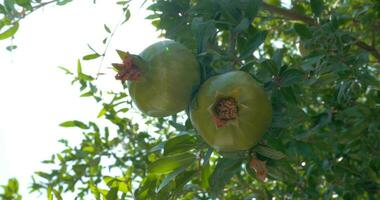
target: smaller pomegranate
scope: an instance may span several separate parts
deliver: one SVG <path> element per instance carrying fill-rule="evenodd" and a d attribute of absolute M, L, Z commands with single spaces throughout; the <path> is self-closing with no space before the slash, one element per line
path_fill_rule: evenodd
<path fill-rule="evenodd" d="M 190 104 L 193 91 L 196 90 L 200 83 L 200 71 L 197 60 L 190 50 L 181 44 L 170 40 L 165 40 L 154 44 L 148 47 L 138 55 L 135 55 L 120 51 L 118 52 L 123 61 L 121 64 L 112 64 L 118 72 L 116 79 L 123 82 L 127 81 L 129 93 L 132 99 L 140 111 L 150 116 L 157 117 L 163 117 L 172 115 L 185 109 Z"/>
<path fill-rule="evenodd" d="M 271 122 L 272 111 L 271 105 L 264 91 L 248 73 L 241 71 L 234 71 L 212 77 L 205 82 L 201 87 L 196 96 L 193 100 L 190 111 L 190 115 L 193 125 L 206 142 L 220 152 L 230 152 L 247 150 L 257 144 Z"/>

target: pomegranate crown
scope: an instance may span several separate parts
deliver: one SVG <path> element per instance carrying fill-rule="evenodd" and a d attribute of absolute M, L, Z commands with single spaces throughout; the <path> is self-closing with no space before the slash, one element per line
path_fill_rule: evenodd
<path fill-rule="evenodd" d="M 116 50 L 119 56 L 122 60 L 122 63 L 113 63 L 112 66 L 116 69 L 117 73 L 118 74 L 114 77 L 118 80 L 120 80 L 124 83 L 126 80 L 131 81 L 136 81 L 140 79 L 142 72 L 141 70 L 135 62 L 135 57 L 138 57 L 135 55 L 133 55 L 128 52 L 125 52 L 120 50 Z"/>

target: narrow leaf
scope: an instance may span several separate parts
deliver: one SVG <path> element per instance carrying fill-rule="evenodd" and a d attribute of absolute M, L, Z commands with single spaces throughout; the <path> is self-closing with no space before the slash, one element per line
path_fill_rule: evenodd
<path fill-rule="evenodd" d="M 324 6 L 323 4 L 323 0 L 310 0 L 310 4 L 313 12 L 316 16 L 319 16 L 323 10 Z"/>
<path fill-rule="evenodd" d="M 259 145 L 253 150 L 255 151 L 261 155 L 271 159 L 278 160 L 282 159 L 286 157 L 286 155 L 281 152 L 266 146 L 260 145 Z"/>
<path fill-rule="evenodd" d="M 293 27 L 295 31 L 301 38 L 302 39 L 310 39 L 312 37 L 312 33 L 307 26 L 308 25 L 297 23 L 293 25 Z"/>
<path fill-rule="evenodd" d="M 111 33 L 111 31 L 107 25 L 105 23 L 104 26 L 105 30 L 109 33 Z"/>
<path fill-rule="evenodd" d="M 164 148 L 164 152 L 166 155 L 169 154 L 184 152 L 188 151 L 195 148 L 196 146 L 196 141 L 194 137 L 188 134 L 184 134 L 170 139 L 165 143 Z"/>
<path fill-rule="evenodd" d="M 195 155 L 191 153 L 181 153 L 183 154 L 179 154 L 167 156 L 161 158 L 152 163 L 148 166 L 148 171 L 153 174 L 165 174 L 170 172 L 180 167 L 187 166 L 188 166 L 195 161 Z"/>
<path fill-rule="evenodd" d="M 130 19 L 131 15 L 130 11 L 128 8 L 125 12 L 125 18 L 123 22 L 124 23 L 128 21 Z"/>
<path fill-rule="evenodd" d="M 242 49 L 242 58 L 246 58 L 250 56 L 252 56 L 253 52 L 256 51 L 259 46 L 265 41 L 267 33 L 266 31 L 256 31 L 249 41 L 248 42 L 247 49 L 246 47 L 243 51 Z"/>
<path fill-rule="evenodd" d="M 245 18 L 243 18 L 239 24 L 234 28 L 234 32 L 238 33 L 243 31 L 247 29 L 249 27 L 250 23 L 249 19 Z"/>
<path fill-rule="evenodd" d="M 15 24 L 5 31 L 1 33 L 0 34 L 0 40 L 3 40 L 13 36 L 17 31 L 19 27 L 19 25 L 17 21 Z"/>
<path fill-rule="evenodd" d="M 290 86 L 292 85 L 301 83 L 303 81 L 304 73 L 303 75 L 302 71 L 295 69 L 288 69 L 282 73 L 281 76 L 281 86 L 285 87 Z"/>
<path fill-rule="evenodd" d="M 95 59 L 101 56 L 97 53 L 93 53 L 95 54 L 89 54 L 84 56 L 83 59 L 84 60 L 90 60 Z"/>
<path fill-rule="evenodd" d="M 157 190 L 158 193 L 162 188 L 163 188 L 171 181 L 175 179 L 175 177 L 185 171 L 185 167 L 180 167 L 182 168 L 179 168 L 166 176 L 159 186 Z"/>
<path fill-rule="evenodd" d="M 238 170 L 240 170 L 241 165 L 242 161 L 237 159 L 230 159 L 223 158 L 219 159 L 215 168 L 211 176 L 209 182 L 209 186 L 210 184 L 212 194 L 215 195 L 219 194 L 222 189 L 223 189 L 225 184 L 229 181 Z"/>
<path fill-rule="evenodd" d="M 118 187 L 115 187 L 111 188 L 108 192 L 106 196 L 106 200 L 117 200 L 118 198 L 117 194 L 118 190 Z"/>
<path fill-rule="evenodd" d="M 75 120 L 71 121 L 67 121 L 60 124 L 61 127 L 77 127 L 83 129 L 88 129 L 89 127 L 85 124 L 82 122 Z"/>

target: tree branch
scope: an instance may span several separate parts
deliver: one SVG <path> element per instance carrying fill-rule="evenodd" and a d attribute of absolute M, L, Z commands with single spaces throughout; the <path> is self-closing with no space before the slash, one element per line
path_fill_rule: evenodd
<path fill-rule="evenodd" d="M 355 42 L 356 46 L 357 46 L 365 50 L 366 50 L 374 56 L 378 61 L 380 64 L 380 53 L 377 49 L 372 46 L 371 46 L 360 40 L 358 40 Z"/>
<path fill-rule="evenodd" d="M 318 25 L 315 20 L 310 17 L 302 15 L 295 13 L 290 10 L 282 8 L 281 8 L 262 2 L 262 8 L 267 11 L 281 15 L 291 20 L 298 20 L 310 25 Z M 354 44 L 360 48 L 365 50 L 367 51 L 375 57 L 378 61 L 380 64 L 380 52 L 373 46 L 371 46 L 367 44 L 363 41 L 353 38 L 355 42 Z"/>
<path fill-rule="evenodd" d="M 316 24 L 314 20 L 311 18 L 310 17 L 298 14 L 286 9 L 281 8 L 262 2 L 261 6 L 262 6 L 264 10 L 266 10 L 270 12 L 279 14 L 289 19 L 293 20 L 297 20 L 302 21 L 310 25 L 314 25 Z"/>

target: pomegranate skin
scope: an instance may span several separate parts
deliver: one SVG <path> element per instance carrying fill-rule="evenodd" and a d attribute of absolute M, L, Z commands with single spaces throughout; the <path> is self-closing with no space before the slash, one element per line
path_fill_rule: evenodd
<path fill-rule="evenodd" d="M 190 115 L 192 123 L 197 131 L 208 144 L 220 152 L 231 152 L 248 150 L 259 142 L 263 134 L 271 123 L 272 115 L 272 107 L 264 91 L 248 73 L 241 71 L 234 71 L 215 76 L 208 79 L 200 88 L 196 96 L 193 100 L 190 110 Z M 225 109 L 220 108 L 220 102 L 224 103 Z M 222 118 L 218 117 L 218 111 L 223 111 L 219 115 L 228 118 Z M 218 109 L 214 108 L 219 105 Z"/>
<path fill-rule="evenodd" d="M 175 114 L 187 108 L 191 101 L 193 91 L 197 89 L 200 83 L 200 71 L 197 60 L 190 50 L 181 44 L 170 40 L 166 40 L 155 43 L 147 48 L 139 54 L 138 58 L 135 59 L 138 66 L 142 73 L 138 80 L 127 82 L 130 96 L 140 111 L 150 116 L 157 117 L 163 117 Z"/>

